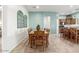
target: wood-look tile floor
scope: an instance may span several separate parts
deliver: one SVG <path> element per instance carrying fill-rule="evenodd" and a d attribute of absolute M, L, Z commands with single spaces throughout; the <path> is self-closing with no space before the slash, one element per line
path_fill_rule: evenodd
<path fill-rule="evenodd" d="M 64 39 L 57 36 L 58 35 L 51 35 L 53 34 L 49 35 L 49 44 L 48 48 L 47 48 L 43 51 L 42 52 L 41 48 L 38 49 L 30 48 L 27 42 L 25 45 L 25 41 L 22 41 L 17 47 L 12 50 L 12 53 L 78 53 L 79 51 L 79 44 L 75 44 Z"/>
<path fill-rule="evenodd" d="M 0 54 L 2 51 L 2 45 L 1 47 L 2 43 L 1 40 L 2 42 L 2 38 L 0 38 Z"/>

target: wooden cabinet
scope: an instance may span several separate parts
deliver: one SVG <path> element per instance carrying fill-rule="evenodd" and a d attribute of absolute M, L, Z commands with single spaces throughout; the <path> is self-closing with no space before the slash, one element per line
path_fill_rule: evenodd
<path fill-rule="evenodd" d="M 66 18 L 65 21 L 65 25 L 76 24 L 76 19 L 72 18 Z"/>
<path fill-rule="evenodd" d="M 64 20 L 66 19 L 59 19 L 59 33 L 62 33 L 63 32 L 64 24 Z"/>
<path fill-rule="evenodd" d="M 76 24 L 76 19 L 71 19 L 71 23 L 70 21 L 71 24 Z"/>

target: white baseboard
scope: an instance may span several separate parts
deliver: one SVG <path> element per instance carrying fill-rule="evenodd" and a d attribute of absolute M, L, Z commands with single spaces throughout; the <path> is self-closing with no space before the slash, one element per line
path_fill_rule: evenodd
<path fill-rule="evenodd" d="M 22 41 L 26 39 L 26 37 L 23 38 L 25 39 L 21 39 L 18 43 L 18 45 L 17 43 L 14 47 L 10 49 L 9 53 L 21 43 Z"/>
<path fill-rule="evenodd" d="M 8 50 L 4 50 L 1 52 L 6 53 L 11 53 L 12 50 L 16 47 L 24 40 L 26 40 L 24 39 L 26 38 L 22 39 L 10 49 Z"/>

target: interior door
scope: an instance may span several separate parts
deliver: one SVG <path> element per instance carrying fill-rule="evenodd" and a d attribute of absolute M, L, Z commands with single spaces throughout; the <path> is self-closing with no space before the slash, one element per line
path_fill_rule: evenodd
<path fill-rule="evenodd" d="M 51 28 L 50 25 L 50 21 L 51 17 L 49 16 L 45 16 L 44 19 L 44 28 L 46 28 L 50 29 Z"/>

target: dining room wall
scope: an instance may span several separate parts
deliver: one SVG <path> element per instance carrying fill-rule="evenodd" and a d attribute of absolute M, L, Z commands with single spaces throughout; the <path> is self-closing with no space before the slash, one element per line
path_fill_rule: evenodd
<path fill-rule="evenodd" d="M 51 29 L 51 33 L 56 34 L 57 32 L 57 21 L 58 17 L 56 12 L 29 12 L 29 26 L 33 28 L 37 28 L 36 27 L 38 23 L 41 27 L 42 28 L 44 28 L 44 17 L 49 16 L 50 16 L 50 20 L 51 24 L 50 22 L 51 27 L 50 25 Z"/>
<path fill-rule="evenodd" d="M 29 21 L 29 17 L 27 9 L 23 6 L 19 5 L 20 6 L 16 5 L 4 5 L 3 8 L 3 34 L 2 47 L 3 52 L 11 52 L 11 50 L 17 46 L 22 40 L 26 39 L 27 35 L 27 31 L 29 24 L 28 25 Z M 27 15 L 27 27 L 25 28 L 17 28 L 17 11 L 20 10 L 24 13 L 23 14 Z"/>
<path fill-rule="evenodd" d="M 1 19 L 2 15 L 1 17 L 1 10 L 0 13 L 0 24 L 2 24 Z"/>
<path fill-rule="evenodd" d="M 78 18 L 79 18 L 79 12 L 76 12 L 72 14 L 73 17 Z"/>
<path fill-rule="evenodd" d="M 71 14 L 74 19 L 75 17 L 76 23 L 76 25 L 79 25 L 79 12 L 74 12 L 76 13 Z"/>

